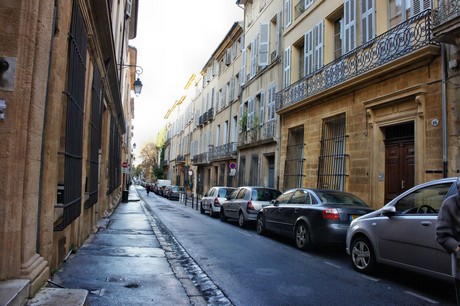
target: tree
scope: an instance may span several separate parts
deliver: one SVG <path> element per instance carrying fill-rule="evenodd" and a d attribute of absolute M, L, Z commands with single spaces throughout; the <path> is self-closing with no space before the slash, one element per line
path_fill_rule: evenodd
<path fill-rule="evenodd" d="M 150 142 L 145 145 L 141 150 L 139 154 L 142 160 L 141 166 L 144 173 L 144 178 L 148 180 L 153 180 L 156 178 L 154 172 L 155 170 L 158 166 L 158 150 L 157 146 L 154 142 Z"/>

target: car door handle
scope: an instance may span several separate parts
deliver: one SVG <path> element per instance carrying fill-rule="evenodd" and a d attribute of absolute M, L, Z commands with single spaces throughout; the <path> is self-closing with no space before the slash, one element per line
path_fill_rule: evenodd
<path fill-rule="evenodd" d="M 298 209 L 295 209 L 294 212 L 296 215 L 298 213 Z"/>
<path fill-rule="evenodd" d="M 432 222 L 430 221 L 423 221 L 419 223 L 423 226 L 431 226 L 432 224 Z"/>

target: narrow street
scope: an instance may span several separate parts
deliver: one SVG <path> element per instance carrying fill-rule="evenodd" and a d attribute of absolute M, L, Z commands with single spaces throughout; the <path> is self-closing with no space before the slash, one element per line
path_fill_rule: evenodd
<path fill-rule="evenodd" d="M 272 236 L 259 236 L 252 227 L 240 229 L 235 222 L 224 223 L 218 219 L 201 214 L 195 207 L 185 206 L 177 201 L 171 201 L 151 193 L 147 196 L 143 187 L 137 186 L 138 193 L 144 201 L 166 240 L 170 241 L 194 283 L 206 297 L 210 304 L 233 305 L 326 305 L 334 304 L 347 305 L 365 304 L 370 305 L 429 305 L 433 304 L 454 305 L 455 301 L 453 284 L 383 266 L 377 274 L 369 276 L 363 275 L 354 271 L 344 249 L 329 248 L 306 252 L 297 250 L 291 242 L 284 239 Z"/>

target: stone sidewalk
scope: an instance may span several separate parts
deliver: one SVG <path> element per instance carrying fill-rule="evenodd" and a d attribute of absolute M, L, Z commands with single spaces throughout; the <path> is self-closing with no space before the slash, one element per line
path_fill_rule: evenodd
<path fill-rule="evenodd" d="M 53 275 L 48 286 L 41 289 L 27 305 L 206 305 L 207 303 L 176 259 L 155 223 L 154 219 L 147 211 L 134 186 L 129 187 L 128 203 L 120 203 L 114 212 L 101 227 L 99 231 L 88 239 L 76 253 L 71 255 Z"/>

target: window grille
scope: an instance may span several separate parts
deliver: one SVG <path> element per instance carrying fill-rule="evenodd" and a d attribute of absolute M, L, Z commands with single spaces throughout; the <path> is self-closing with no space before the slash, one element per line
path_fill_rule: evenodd
<path fill-rule="evenodd" d="M 83 125 L 86 59 L 86 51 L 87 33 L 78 3 L 78 1 L 74 1 L 70 33 L 69 34 L 69 54 L 68 62 L 69 66 L 67 91 L 63 93 L 67 96 L 65 115 L 65 143 L 64 148 L 65 152 L 60 152 L 64 157 L 64 179 L 63 202 L 57 208 L 63 208 L 62 218 L 53 230 L 60 232 L 80 216 L 82 201 L 82 173 Z"/>
<path fill-rule="evenodd" d="M 101 130 L 102 112 L 101 89 L 101 80 L 99 72 L 97 68 L 94 68 L 93 79 L 91 109 L 90 136 L 90 157 L 89 164 L 90 162 L 89 177 L 89 187 L 88 191 L 89 195 L 89 199 L 85 204 L 85 208 L 89 208 L 98 202 L 99 180 L 99 151 L 101 147 Z"/>
<path fill-rule="evenodd" d="M 240 156 L 240 160 L 238 170 L 238 185 L 240 186 L 242 186 L 246 185 L 245 177 L 246 165 L 246 157 L 244 156 Z"/>
<path fill-rule="evenodd" d="M 286 190 L 292 188 L 302 187 L 303 171 L 303 167 L 304 159 L 303 155 L 304 141 L 304 130 L 303 125 L 302 127 L 291 129 L 289 130 L 285 164 L 284 173 L 284 177 L 283 190 Z"/>
<path fill-rule="evenodd" d="M 253 186 L 258 186 L 259 184 L 259 170 L 258 172 L 259 166 L 259 159 L 258 155 L 253 155 L 251 158 L 250 170 L 249 179 L 249 184 Z"/>
<path fill-rule="evenodd" d="M 318 170 L 318 178 L 317 187 L 327 189 L 339 190 L 344 191 L 346 172 L 346 121 L 345 114 L 341 114 L 336 116 L 330 117 L 323 120 L 321 142 L 321 147 Z"/>
<path fill-rule="evenodd" d="M 109 194 L 119 186 L 121 181 L 121 148 L 120 137 L 119 132 L 115 123 L 115 119 L 111 115 L 110 132 L 109 157 L 108 166 L 109 169 L 108 174 L 108 189 L 107 194 Z"/>

